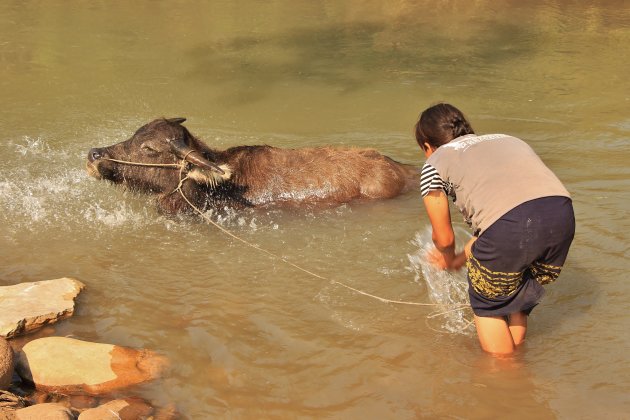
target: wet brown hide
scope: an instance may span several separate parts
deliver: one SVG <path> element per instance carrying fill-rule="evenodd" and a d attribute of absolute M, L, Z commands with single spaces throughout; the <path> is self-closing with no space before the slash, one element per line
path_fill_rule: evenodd
<path fill-rule="evenodd" d="M 187 178 L 180 189 L 194 205 L 203 210 L 212 209 L 254 207 L 296 207 L 312 205 L 334 206 L 356 200 L 390 199 L 419 186 L 419 169 L 393 160 L 372 149 L 329 147 L 285 149 L 268 146 L 240 146 L 221 151 L 212 149 L 196 138 L 182 125 L 183 119 L 158 119 L 142 127 L 128 140 L 108 147 L 91 149 L 88 154 L 87 167 L 89 175 L 127 186 L 132 189 L 155 195 L 160 208 L 167 213 L 190 212 L 190 207 L 176 190 L 181 178 Z M 175 164 L 187 161 L 183 170 L 176 168 L 143 166 L 114 162 L 109 159 L 148 164 Z M 177 150 L 194 151 L 184 155 Z M 172 147 L 172 143 L 180 144 L 178 148 Z"/>

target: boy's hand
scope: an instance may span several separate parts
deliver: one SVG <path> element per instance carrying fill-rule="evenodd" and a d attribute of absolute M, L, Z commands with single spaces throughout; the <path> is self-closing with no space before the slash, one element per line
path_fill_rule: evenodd
<path fill-rule="evenodd" d="M 458 270 L 462 268 L 466 261 L 466 256 L 464 252 L 455 255 L 449 258 L 448 256 L 442 253 L 435 248 L 428 254 L 428 259 L 431 264 L 436 267 L 443 270 Z"/>
<path fill-rule="evenodd" d="M 429 263 L 437 268 L 444 270 L 449 268 L 449 263 L 446 258 L 445 255 L 440 252 L 437 248 L 433 248 L 428 255 L 428 259 Z"/>
<path fill-rule="evenodd" d="M 460 270 L 466 263 L 471 254 L 471 247 L 477 238 L 473 237 L 464 247 L 463 252 L 457 254 L 449 253 L 442 253 L 436 248 L 430 251 L 428 258 L 429 262 L 436 267 L 443 270 Z"/>

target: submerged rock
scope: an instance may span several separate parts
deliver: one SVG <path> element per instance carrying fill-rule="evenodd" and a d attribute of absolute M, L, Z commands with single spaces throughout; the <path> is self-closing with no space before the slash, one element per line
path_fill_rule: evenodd
<path fill-rule="evenodd" d="M 12 348 L 9 344 L 4 338 L 0 337 L 0 390 L 7 390 L 11 383 L 14 367 L 14 360 Z"/>
<path fill-rule="evenodd" d="M 103 420 L 108 419 L 117 420 L 134 420 L 149 417 L 153 412 L 153 408 L 142 400 L 135 398 L 130 398 L 126 399 L 122 399 L 114 400 L 94 408 L 83 411 L 78 418 L 80 420 Z"/>
<path fill-rule="evenodd" d="M 34 384 L 37 390 L 52 391 L 72 394 L 81 393 L 99 395 L 149 381 L 158 377 L 168 364 L 167 359 L 151 351 L 143 349 L 138 350 L 114 345 L 88 342 L 64 337 L 48 337 L 35 340 L 25 345 L 17 357 L 17 372 L 24 380 Z"/>
<path fill-rule="evenodd" d="M 0 336 L 9 338 L 20 334 L 24 334 L 40 328 L 45 325 L 69 317 L 73 314 L 75 299 L 85 285 L 79 281 L 71 278 L 61 278 L 59 279 L 40 281 L 0 287 Z"/>
<path fill-rule="evenodd" d="M 13 413 L 13 410 L 26 407 L 28 404 L 27 400 L 19 396 L 8 391 L 0 391 L 0 412 L 11 414 Z M 3 418 L 0 416 L 0 420 Z"/>
<path fill-rule="evenodd" d="M 39 404 L 16 410 L 14 413 L 16 420 L 40 420 L 44 419 L 49 420 L 71 420 L 75 418 L 71 410 L 61 404 L 51 403 L 46 403 L 44 404 Z"/>

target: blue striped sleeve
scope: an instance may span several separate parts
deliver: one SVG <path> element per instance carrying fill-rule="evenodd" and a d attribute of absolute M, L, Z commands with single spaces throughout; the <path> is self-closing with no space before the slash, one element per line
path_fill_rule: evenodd
<path fill-rule="evenodd" d="M 447 193 L 444 182 L 435 168 L 429 164 L 425 164 L 422 169 L 421 173 L 421 177 L 420 188 L 422 197 L 425 197 L 429 192 L 433 191 L 437 191 L 442 190 L 446 195 Z"/>

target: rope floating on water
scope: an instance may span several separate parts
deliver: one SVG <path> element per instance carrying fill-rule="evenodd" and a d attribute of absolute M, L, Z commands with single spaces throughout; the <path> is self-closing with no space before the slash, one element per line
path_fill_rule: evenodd
<path fill-rule="evenodd" d="M 412 302 L 389 299 L 374 295 L 355 288 L 337 280 L 327 278 L 304 268 L 288 260 L 284 257 L 278 255 L 245 240 L 239 237 L 215 222 L 191 202 L 183 193 L 180 187 L 187 178 L 183 178 L 180 182 L 180 184 L 176 189 L 188 204 L 204 219 L 225 234 L 236 240 L 241 242 L 248 246 L 253 248 L 285 263 L 300 271 L 322 280 L 328 281 L 334 284 L 337 284 L 359 294 L 376 299 L 382 302 L 389 303 L 422 306 L 441 306 L 441 304 L 428 303 Z"/>
<path fill-rule="evenodd" d="M 462 304 L 445 304 L 416 302 L 388 299 L 355 288 L 337 280 L 327 278 L 290 261 L 284 257 L 278 255 L 246 240 L 234 234 L 214 221 L 204 212 L 196 206 L 187 198 L 182 189 L 183 183 L 189 179 L 188 175 L 184 176 L 184 170 L 186 167 L 185 155 L 181 163 L 174 163 L 154 164 L 134 162 L 105 158 L 103 159 L 119 163 L 140 166 L 157 167 L 178 168 L 180 179 L 178 185 L 170 194 L 178 192 L 191 208 L 197 213 L 206 221 L 230 237 L 275 259 L 277 259 L 298 270 L 313 277 L 341 286 L 358 294 L 375 299 L 382 302 L 395 304 L 406 305 L 430 307 L 454 307 L 449 310 L 432 314 L 426 317 L 428 319 L 465 309 L 469 306 Z M 465 328 L 471 324 L 469 323 Z"/>
<path fill-rule="evenodd" d="M 355 288 L 337 280 L 327 278 L 304 268 L 290 261 L 285 258 L 247 241 L 234 234 L 222 226 L 215 222 L 202 211 L 198 208 L 186 197 L 181 188 L 184 182 L 188 177 L 181 177 L 182 172 L 180 170 L 180 182 L 178 186 L 175 190 L 180 194 L 189 205 L 193 209 L 203 218 L 209 223 L 227 235 L 236 240 L 241 242 L 246 245 L 266 254 L 273 258 L 278 259 L 296 269 L 314 277 L 323 280 L 328 281 L 334 284 L 337 284 L 354 292 L 380 301 L 385 303 L 389 303 L 407 305 L 436 307 L 437 306 L 452 306 L 443 304 L 403 301 L 384 298 Z M 466 307 L 466 305 L 460 305 L 448 312 L 459 310 Z M 438 313 L 433 316 L 438 316 Z"/>

